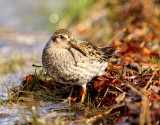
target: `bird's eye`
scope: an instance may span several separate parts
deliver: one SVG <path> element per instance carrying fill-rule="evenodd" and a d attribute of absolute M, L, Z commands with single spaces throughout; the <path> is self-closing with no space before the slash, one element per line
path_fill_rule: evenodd
<path fill-rule="evenodd" d="M 63 35 L 60 35 L 59 38 L 63 40 L 66 39 Z"/>

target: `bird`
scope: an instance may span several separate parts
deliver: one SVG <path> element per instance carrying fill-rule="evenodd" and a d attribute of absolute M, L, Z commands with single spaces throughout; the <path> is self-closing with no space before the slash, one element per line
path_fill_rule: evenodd
<path fill-rule="evenodd" d="M 108 64 L 108 59 L 113 56 L 115 52 L 115 48 L 111 47 L 97 47 L 89 42 L 81 40 L 76 40 L 73 36 L 73 34 L 68 30 L 64 29 L 60 29 L 55 31 L 45 46 L 42 53 L 42 62 L 44 69 L 44 70 L 48 76 L 49 76 L 56 82 L 64 84 L 69 84 L 73 86 L 76 85 L 82 86 L 83 90 L 83 92 L 80 103 L 84 103 L 86 97 L 87 89 L 87 83 L 89 82 L 95 77 L 103 74 L 104 71 Z M 69 97 L 71 97 L 72 93 L 74 90 L 72 89 L 70 94 Z"/>

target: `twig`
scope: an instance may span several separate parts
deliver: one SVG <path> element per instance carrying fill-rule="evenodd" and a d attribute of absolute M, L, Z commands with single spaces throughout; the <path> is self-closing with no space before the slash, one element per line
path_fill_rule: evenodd
<path fill-rule="evenodd" d="M 44 67 L 42 65 L 32 64 L 33 67 L 38 67 L 36 68 Z"/>
<path fill-rule="evenodd" d="M 107 94 L 110 86 L 109 86 L 106 91 L 103 97 L 104 98 Z M 97 107 L 99 107 L 101 105 L 102 101 L 103 100 L 101 100 Z"/>
<path fill-rule="evenodd" d="M 126 86 L 130 88 L 131 90 L 135 92 L 142 97 L 142 99 L 141 106 L 142 104 L 141 108 L 140 119 L 139 117 L 140 122 L 139 120 L 140 125 L 145 125 L 146 122 L 148 124 L 146 125 L 151 125 L 150 115 L 149 111 L 150 113 L 149 106 L 149 102 L 148 98 L 144 95 L 142 95 L 142 93 L 136 89 L 131 85 L 130 84 L 126 84 Z"/>
<path fill-rule="evenodd" d="M 131 90 L 135 92 L 139 95 L 142 96 L 142 93 L 136 89 L 130 84 L 126 84 L 126 86 L 130 88 Z"/>
<path fill-rule="evenodd" d="M 136 78 L 143 75 L 145 73 L 152 67 L 150 65 L 148 68 L 144 70 L 139 74 L 136 76 Z"/>
<path fill-rule="evenodd" d="M 151 125 L 150 111 L 149 105 L 150 105 L 149 101 L 147 97 L 143 95 L 142 98 L 141 106 L 142 104 L 141 109 L 139 120 L 140 120 L 139 123 L 140 121 L 140 125 L 146 125 L 144 124 Z"/>
<path fill-rule="evenodd" d="M 144 91 L 146 91 L 148 87 L 156 73 L 156 71 L 154 71 L 153 74 L 144 88 Z"/>
<path fill-rule="evenodd" d="M 96 121 L 98 119 L 104 116 L 105 115 L 109 114 L 110 112 L 117 108 L 121 107 L 125 105 L 125 103 L 120 103 L 122 104 L 118 104 L 112 105 L 114 106 L 107 111 L 101 114 L 95 116 L 89 119 L 88 119 L 86 123 L 92 123 Z"/>

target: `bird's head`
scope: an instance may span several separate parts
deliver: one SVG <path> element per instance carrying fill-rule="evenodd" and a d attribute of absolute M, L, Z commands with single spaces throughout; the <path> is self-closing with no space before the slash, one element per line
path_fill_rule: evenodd
<path fill-rule="evenodd" d="M 50 37 L 50 42 L 49 40 L 50 44 L 51 44 L 56 47 L 64 48 L 68 48 L 70 46 L 69 43 L 73 38 L 73 37 L 72 33 L 67 30 L 63 29 L 62 29 L 55 31 L 51 38 Z"/>

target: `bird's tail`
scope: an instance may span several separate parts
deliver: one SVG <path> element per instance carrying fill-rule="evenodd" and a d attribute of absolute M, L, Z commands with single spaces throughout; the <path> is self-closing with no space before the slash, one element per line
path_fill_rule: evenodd
<path fill-rule="evenodd" d="M 114 56 L 114 54 L 119 50 L 116 50 L 114 46 L 110 47 L 107 47 L 99 48 L 104 54 L 107 58 L 110 58 Z"/>

